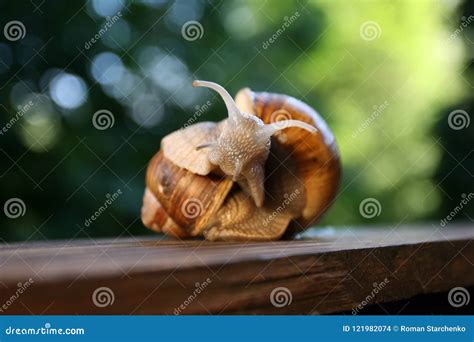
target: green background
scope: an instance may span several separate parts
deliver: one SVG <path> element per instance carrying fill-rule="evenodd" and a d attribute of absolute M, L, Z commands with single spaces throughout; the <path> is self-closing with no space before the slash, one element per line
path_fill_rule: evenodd
<path fill-rule="evenodd" d="M 0 238 L 4 241 L 149 234 L 139 220 L 146 164 L 157 150 L 162 136 L 183 126 L 193 115 L 199 121 L 221 120 L 226 114 L 222 101 L 212 92 L 190 87 L 193 79 L 211 80 L 223 85 L 234 95 L 242 87 L 291 95 L 311 105 L 326 119 L 335 134 L 342 156 L 344 179 L 338 199 L 320 225 L 345 226 L 376 224 L 398 225 L 426 221 L 439 228 L 439 222 L 461 202 L 462 196 L 473 192 L 474 158 L 474 122 L 458 131 L 450 127 L 448 117 L 453 110 L 465 110 L 470 120 L 474 111 L 474 22 L 466 24 L 474 9 L 473 2 L 407 1 L 215 1 L 43 1 L 4 1 L 0 5 L 1 28 L 14 19 L 24 23 L 26 33 L 23 39 L 11 41 L 0 35 L 0 126 L 4 127 L 16 114 L 17 107 L 31 100 L 34 105 L 0 137 L 0 204 L 12 198 L 22 198 L 26 208 L 23 216 L 13 219 L 0 212 Z M 110 110 L 115 124 L 106 130 L 98 130 L 91 124 L 94 113 L 102 109 Z M 376 198 L 381 206 L 380 214 L 372 219 L 362 217 L 358 206 L 365 198 Z M 118 188 L 123 194 L 87 228 L 84 223 Z M 183 25 L 191 20 L 199 21 L 202 37 L 189 41 L 182 34 Z M 84 47 L 119 10 L 121 15 L 90 49 Z M 474 217 L 474 206 L 469 203 L 455 216 L 454 220 L 471 221 Z M 201 115 L 195 114 L 208 100 L 211 105 Z M 384 108 L 374 116 L 374 110 L 383 104 Z M 376 31 L 364 31 L 368 25 Z"/>

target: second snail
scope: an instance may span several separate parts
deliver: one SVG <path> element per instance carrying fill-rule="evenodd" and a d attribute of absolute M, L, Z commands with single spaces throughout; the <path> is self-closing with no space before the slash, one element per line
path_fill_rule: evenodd
<path fill-rule="evenodd" d="M 340 159 L 334 136 L 321 116 L 308 105 L 290 96 L 263 92 L 254 92 L 248 88 L 240 90 L 234 100 L 224 88 L 214 82 L 194 81 L 193 86 L 210 88 L 221 96 L 227 108 L 226 118 L 219 122 L 201 122 L 173 132 L 162 139 L 161 148 L 150 161 L 147 171 L 145 192 L 142 209 L 142 222 L 150 229 L 183 239 L 202 235 L 208 240 L 248 241 L 277 240 L 303 230 L 316 223 L 331 205 L 334 200 L 340 183 L 341 171 Z"/>

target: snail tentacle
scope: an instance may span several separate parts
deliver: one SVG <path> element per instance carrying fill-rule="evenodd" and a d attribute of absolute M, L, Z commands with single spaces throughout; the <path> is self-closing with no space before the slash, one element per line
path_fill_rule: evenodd
<path fill-rule="evenodd" d="M 218 93 L 224 101 L 228 111 L 228 115 L 232 120 L 237 121 L 242 115 L 236 104 L 234 100 L 227 91 L 223 87 L 216 83 L 212 82 L 196 80 L 191 84 L 195 87 L 206 87 L 212 89 Z"/>
<path fill-rule="evenodd" d="M 308 132 L 313 133 L 317 132 L 317 129 L 313 126 L 302 121 L 298 120 L 281 120 L 283 121 L 272 122 L 274 123 L 267 124 L 261 129 L 261 133 L 265 136 L 271 136 L 278 131 L 285 129 L 289 127 L 296 127 L 301 128 L 308 131 Z"/>

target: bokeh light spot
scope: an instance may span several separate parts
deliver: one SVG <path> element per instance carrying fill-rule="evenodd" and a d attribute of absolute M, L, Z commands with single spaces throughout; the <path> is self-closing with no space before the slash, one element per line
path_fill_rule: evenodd
<path fill-rule="evenodd" d="M 114 14 L 121 10 L 124 6 L 125 2 L 124 0 L 93 0 L 92 3 L 92 7 L 95 12 L 96 13 L 101 16 L 106 17 L 104 16 L 109 16 Z"/>
<path fill-rule="evenodd" d="M 75 75 L 67 73 L 60 73 L 51 80 L 50 85 L 50 93 L 51 97 L 56 104 L 65 109 L 74 109 L 82 105 L 86 101 L 87 97 L 87 91 L 85 82 L 79 77 Z"/>
<path fill-rule="evenodd" d="M 99 54 L 93 59 L 91 68 L 91 72 L 94 79 L 103 85 L 108 85 L 113 84 L 120 81 L 124 72 L 124 67 L 122 61 L 119 56 L 113 53 L 109 52 L 105 52 Z"/>

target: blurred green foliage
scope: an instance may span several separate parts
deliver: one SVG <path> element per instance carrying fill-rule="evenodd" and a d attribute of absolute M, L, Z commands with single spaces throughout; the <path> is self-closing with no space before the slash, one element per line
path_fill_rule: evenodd
<path fill-rule="evenodd" d="M 447 118 L 451 111 L 461 109 L 470 115 L 474 112 L 473 91 L 474 22 L 463 27 L 474 11 L 472 3 L 421 1 L 378 2 L 314 1 L 148 1 L 102 0 L 37 3 L 33 2 L 1 2 L 0 7 L 2 28 L 14 19 L 20 21 L 27 31 L 24 38 L 12 42 L 3 36 L 0 42 L 0 117 L 2 128 L 14 117 L 20 117 L 0 138 L 0 160 L 1 204 L 12 198 L 22 198 L 26 207 L 25 215 L 15 219 L 0 215 L 0 238 L 7 241 L 102 236 L 125 236 L 148 233 L 139 220 L 146 164 L 159 147 L 160 138 L 190 121 L 221 120 L 225 114 L 223 102 L 211 92 L 190 87 L 193 79 L 211 80 L 223 85 L 232 93 L 243 87 L 288 94 L 306 102 L 322 114 L 336 135 L 343 161 L 344 179 L 338 199 L 321 224 L 340 225 L 391 223 L 395 225 L 422 220 L 440 221 L 459 203 L 462 194 L 473 192 L 473 124 L 459 130 L 450 129 Z M 376 198 L 381 204 L 381 214 L 371 219 L 361 217 L 358 204 L 366 198 Z M 113 126 L 102 131 L 93 126 L 93 114 L 102 109 L 112 112 Z M 85 222 L 119 188 L 122 194 L 91 224 L 86 227 Z M 474 217 L 473 205 L 469 204 L 456 218 L 463 221 Z M 184 30 L 189 21 L 197 21 L 197 38 Z M 32 108 L 18 116 L 18 106 L 25 106 L 31 100 Z"/>

